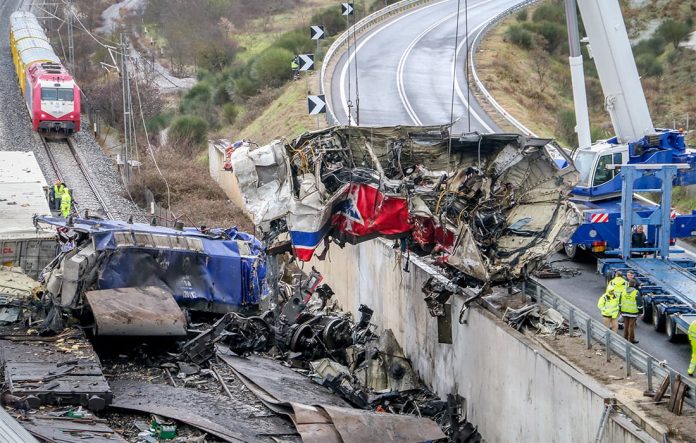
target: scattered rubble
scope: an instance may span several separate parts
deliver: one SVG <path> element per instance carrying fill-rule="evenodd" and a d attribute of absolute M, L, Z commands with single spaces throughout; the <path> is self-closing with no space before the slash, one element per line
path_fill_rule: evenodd
<path fill-rule="evenodd" d="M 432 256 L 435 262 L 451 270 L 454 281 L 461 286 L 476 287 L 520 277 L 533 270 L 541 259 L 557 249 L 578 222 L 578 213 L 566 199 L 577 174 L 572 167 L 558 168 L 555 156 L 563 155 L 562 150 L 546 148 L 550 141 L 509 134 L 468 134 L 453 138 L 443 127 L 399 127 L 379 128 L 336 127 L 305 134 L 288 143 L 277 141 L 261 148 L 246 142 L 232 152 L 232 166 L 250 213 L 270 244 L 284 231 L 288 231 L 295 256 L 302 261 L 310 260 L 322 242 L 326 248 L 317 256 L 322 259 L 331 240 L 337 244 L 356 243 L 380 236 L 401 239 L 400 248 L 407 256 L 411 251 Z"/>

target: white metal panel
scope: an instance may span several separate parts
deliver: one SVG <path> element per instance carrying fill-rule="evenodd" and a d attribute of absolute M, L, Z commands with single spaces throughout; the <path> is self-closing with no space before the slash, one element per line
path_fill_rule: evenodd
<path fill-rule="evenodd" d="M 7 413 L 3 407 L 0 407 L 0 441 L 7 443 L 39 443 L 36 439 L 15 420 L 12 416 Z"/>
<path fill-rule="evenodd" d="M 33 214 L 51 214 L 44 191 L 46 182 L 39 166 L 32 152 L 0 151 L 0 237 L 8 238 L 15 234 L 30 232 L 35 232 L 32 219 Z"/>
<path fill-rule="evenodd" d="M 654 132 L 654 128 L 640 81 L 618 0 L 577 0 L 590 44 L 605 98 L 605 105 L 610 115 L 617 136 L 620 142 L 633 142 L 646 135 Z"/>
<path fill-rule="evenodd" d="M 18 41 L 29 38 L 38 39 L 42 40 L 47 41 L 47 38 L 42 30 L 38 29 L 30 28 L 25 28 L 14 31 L 14 37 L 15 41 Z"/>
<path fill-rule="evenodd" d="M 47 61 L 56 63 L 60 63 L 60 59 L 56 56 L 52 49 L 38 48 L 31 48 L 21 53 L 20 57 L 24 66 L 28 66 L 33 63 L 39 61 Z"/>

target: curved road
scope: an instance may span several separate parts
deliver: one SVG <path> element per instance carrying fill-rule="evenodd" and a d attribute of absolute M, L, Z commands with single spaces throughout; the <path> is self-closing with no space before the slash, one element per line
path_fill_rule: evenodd
<path fill-rule="evenodd" d="M 452 92 L 452 78 L 457 15 L 457 0 L 441 0 L 422 6 L 390 19 L 358 37 L 356 51 L 353 46 L 339 57 L 331 79 L 330 105 L 339 121 L 346 125 L 350 111 L 352 125 L 356 123 L 356 59 L 360 104 L 359 124 L 363 126 L 406 125 L 436 125 L 449 123 Z M 604 279 L 595 273 L 595 259 L 585 259 L 578 262 L 567 262 L 565 255 L 555 254 L 549 261 L 562 261 L 558 265 L 578 270 L 582 273 L 574 277 L 543 281 L 549 288 L 595 318 L 602 319 L 595 305 L 604 288 Z M 460 13 L 458 53 L 455 88 L 454 117 L 457 122 L 451 132 L 495 132 L 500 130 L 471 95 L 471 123 L 469 127 L 467 115 L 467 88 L 464 65 L 466 57 L 466 22 L 463 9 Z M 639 321 L 636 334 L 642 348 L 660 360 L 665 360 L 676 370 L 685 373 L 690 356 L 689 343 L 677 344 L 669 343 L 665 335 L 652 330 L 652 326 Z M 485 23 L 500 12 L 521 2 L 521 0 L 469 0 L 468 33 L 472 41 Z"/>
<path fill-rule="evenodd" d="M 356 122 L 357 88 L 359 92 L 359 124 L 365 126 L 402 125 L 429 125 L 450 124 L 455 37 L 457 26 L 457 0 L 441 0 L 417 8 L 395 17 L 361 35 L 357 40 L 357 44 L 339 58 L 331 80 L 330 103 L 339 122 L 348 123 L 349 109 L 352 123 Z M 498 128 L 471 95 L 471 123 L 467 117 L 467 86 L 464 66 L 467 54 L 467 15 L 462 1 L 459 16 L 459 32 L 454 107 L 454 133 L 469 132 L 496 132 Z M 500 12 L 521 2 L 521 0 L 469 0 L 468 33 L 471 41 L 485 23 Z"/>

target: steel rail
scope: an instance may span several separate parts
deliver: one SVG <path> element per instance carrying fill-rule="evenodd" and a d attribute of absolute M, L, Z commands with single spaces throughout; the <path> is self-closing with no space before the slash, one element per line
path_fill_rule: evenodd
<path fill-rule="evenodd" d="M 73 141 L 69 138 L 57 141 L 49 140 L 42 136 L 41 135 L 40 139 L 55 172 L 58 179 L 65 183 L 64 177 L 61 171 L 57 161 L 50 147 L 50 143 L 62 142 L 66 143 L 77 165 L 96 200 L 103 210 L 108 219 L 114 219 L 113 213 L 110 211 L 108 206 L 91 177 L 89 171 L 82 161 L 74 145 Z M 73 204 L 78 213 L 82 211 L 77 203 L 73 201 Z"/>

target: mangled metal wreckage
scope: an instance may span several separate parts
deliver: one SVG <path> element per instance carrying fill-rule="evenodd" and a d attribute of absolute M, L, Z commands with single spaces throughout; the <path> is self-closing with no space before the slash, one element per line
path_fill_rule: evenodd
<path fill-rule="evenodd" d="M 295 256 L 302 261 L 309 261 L 323 242 L 327 248 L 330 240 L 340 244 L 355 243 L 377 237 L 400 238 L 402 249 L 432 254 L 437 262 L 459 272 L 473 284 L 502 281 L 530 272 L 542 258 L 555 250 L 571 233 L 579 218 L 567 197 L 576 178 L 576 170 L 571 166 L 560 168 L 559 164 L 572 164 L 559 149 L 550 148 L 548 140 L 512 134 L 469 134 L 451 137 L 443 127 L 390 127 L 380 128 L 334 127 L 305 134 L 288 143 L 277 141 L 262 147 L 243 144 L 232 153 L 232 165 L 248 210 L 268 241 L 274 240 L 281 231 L 287 230 Z"/>
<path fill-rule="evenodd" d="M 51 225 L 57 228 L 61 252 L 41 274 L 40 279 L 45 285 L 50 304 L 60 313 L 71 314 L 89 305 L 96 322 L 95 332 L 104 335 L 186 335 L 186 320 L 181 308 L 197 311 L 219 312 L 254 310 L 269 291 L 265 280 L 266 266 L 264 247 L 257 239 L 234 228 L 229 230 L 215 229 L 203 232 L 194 228 L 177 229 L 120 221 L 36 216 L 35 221 L 36 226 Z M 49 320 L 59 320 L 58 316 L 49 315 Z M 59 331 L 60 323 L 49 328 Z"/>

